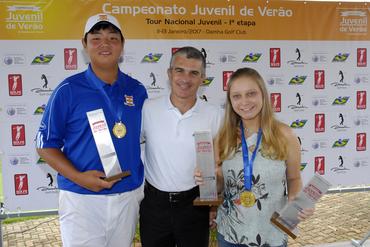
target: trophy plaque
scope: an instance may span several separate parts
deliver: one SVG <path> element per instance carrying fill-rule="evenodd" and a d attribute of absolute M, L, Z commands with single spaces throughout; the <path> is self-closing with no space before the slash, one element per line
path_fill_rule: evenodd
<path fill-rule="evenodd" d="M 298 236 L 298 230 L 297 226 L 300 221 L 298 218 L 298 214 L 302 209 L 309 208 L 313 208 L 315 203 L 326 193 L 331 185 L 330 183 L 317 173 L 315 174 L 306 185 L 293 201 L 289 202 L 286 206 L 284 206 L 280 212 L 274 212 L 271 218 L 271 222 L 281 230 L 287 234 L 294 239 Z"/>
<path fill-rule="evenodd" d="M 217 188 L 217 181 L 215 169 L 215 164 L 213 146 L 213 141 L 212 136 L 210 131 L 196 131 L 194 134 L 196 157 L 196 163 L 202 173 L 204 181 L 203 185 L 199 185 L 200 196 L 194 200 L 193 205 L 200 206 L 219 206 L 222 202 L 221 198 L 218 197 Z"/>
<path fill-rule="evenodd" d="M 87 115 L 91 130 L 93 134 L 94 139 L 103 167 L 106 177 L 103 179 L 106 181 L 111 181 L 125 177 L 130 175 L 130 171 L 122 171 L 112 140 L 110 133 L 109 128 L 106 121 L 104 113 L 102 109 L 99 109 L 85 113 L 88 114 Z"/>

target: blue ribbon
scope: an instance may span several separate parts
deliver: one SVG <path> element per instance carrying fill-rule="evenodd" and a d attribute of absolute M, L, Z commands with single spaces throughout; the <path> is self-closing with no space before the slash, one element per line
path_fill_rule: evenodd
<path fill-rule="evenodd" d="M 247 142 L 246 143 L 243 125 L 242 120 L 240 123 L 241 134 L 242 150 L 243 157 L 244 173 L 244 185 L 246 190 L 251 191 L 252 185 L 253 165 L 256 155 L 258 151 L 259 145 L 261 141 L 262 136 L 262 132 L 261 128 L 259 128 L 258 133 L 256 145 L 252 155 L 251 160 L 249 160 L 249 154 Z"/>
<path fill-rule="evenodd" d="M 99 83 L 100 79 L 96 77 L 91 68 L 88 71 L 88 73 L 91 73 L 90 76 L 95 86 L 100 92 L 102 94 L 103 98 L 111 113 L 115 118 L 116 119 L 116 123 L 121 121 L 124 106 L 123 102 L 119 102 L 124 99 L 120 99 L 118 94 L 120 90 L 115 90 L 114 93 L 115 97 L 114 98 L 114 102 L 116 103 L 118 98 L 118 104 L 114 104 L 117 106 L 115 108 L 112 101 L 105 91 L 104 86 L 109 84 L 107 84 L 100 81 Z M 117 81 L 123 79 L 120 75 L 119 71 Z"/>

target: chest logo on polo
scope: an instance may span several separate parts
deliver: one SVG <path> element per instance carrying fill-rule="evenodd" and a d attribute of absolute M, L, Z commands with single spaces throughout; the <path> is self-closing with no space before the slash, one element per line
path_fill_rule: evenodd
<path fill-rule="evenodd" d="M 125 95 L 124 96 L 124 104 L 128 106 L 135 106 L 134 101 L 134 100 L 133 96 Z"/>

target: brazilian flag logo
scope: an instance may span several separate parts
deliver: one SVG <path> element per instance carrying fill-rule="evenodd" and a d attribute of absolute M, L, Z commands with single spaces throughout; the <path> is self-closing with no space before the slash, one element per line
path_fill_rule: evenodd
<path fill-rule="evenodd" d="M 349 141 L 349 139 L 339 139 L 333 143 L 332 148 L 343 147 L 345 147 Z"/>
<path fill-rule="evenodd" d="M 307 163 L 301 163 L 300 166 L 300 171 L 303 171 L 307 165 Z"/>
<path fill-rule="evenodd" d="M 307 121 L 308 120 L 297 120 L 299 119 L 295 120 L 295 121 L 291 123 L 290 127 L 298 129 L 299 128 L 303 128 Z"/>
<path fill-rule="evenodd" d="M 40 157 L 37 162 L 37 164 L 43 164 L 47 162 L 42 158 Z"/>
<path fill-rule="evenodd" d="M 336 55 L 335 55 L 332 61 L 333 62 L 345 62 L 349 56 L 351 54 L 347 53 L 340 53 Z"/>
<path fill-rule="evenodd" d="M 55 56 L 53 55 L 46 55 L 40 54 L 42 55 L 37 56 L 32 60 L 31 65 L 32 65 L 49 64 L 53 58 Z"/>
<path fill-rule="evenodd" d="M 253 63 L 257 62 L 261 56 L 263 54 L 261 53 L 250 53 L 246 55 L 242 61 L 244 63 L 248 62 Z"/>
<path fill-rule="evenodd" d="M 332 105 L 345 105 L 349 99 L 349 98 L 350 97 L 346 96 L 343 97 L 340 96 L 338 97 L 333 101 Z"/>
<path fill-rule="evenodd" d="M 302 85 L 306 79 L 308 77 L 306 76 L 297 76 L 299 75 L 296 76 L 290 79 L 292 80 L 289 81 L 289 85 Z"/>
<path fill-rule="evenodd" d="M 46 105 L 44 104 L 36 108 L 35 113 L 34 111 L 34 115 L 42 115 L 44 113 Z"/>
<path fill-rule="evenodd" d="M 203 82 L 201 85 L 202 86 L 209 86 L 211 84 L 214 79 L 214 77 L 207 77 Z"/>
<path fill-rule="evenodd" d="M 145 55 L 141 62 L 144 63 L 157 63 L 160 59 L 162 56 L 163 55 L 159 53 L 155 54 L 150 53 L 147 55 Z"/>

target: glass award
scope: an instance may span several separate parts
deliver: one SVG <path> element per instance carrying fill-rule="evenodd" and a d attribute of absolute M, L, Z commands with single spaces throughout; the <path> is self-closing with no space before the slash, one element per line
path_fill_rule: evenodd
<path fill-rule="evenodd" d="M 91 111 L 86 113 L 87 115 L 91 130 L 93 134 L 94 139 L 103 167 L 106 176 L 103 180 L 111 181 L 125 177 L 130 175 L 130 171 L 122 171 L 115 149 L 109 129 L 105 117 L 104 113 L 102 109 Z"/>
<path fill-rule="evenodd" d="M 196 131 L 194 134 L 195 145 L 196 159 L 196 163 L 198 167 L 201 171 L 203 176 L 204 183 L 201 185 L 199 185 L 200 196 L 194 200 L 193 204 L 195 205 L 202 206 L 206 205 L 211 206 L 215 206 L 221 204 L 222 200 L 218 197 L 217 188 L 217 180 L 215 168 L 215 163 L 213 147 L 213 141 L 212 136 L 210 131 Z"/>
<path fill-rule="evenodd" d="M 274 212 L 271 218 L 271 222 L 281 230 L 287 234 L 294 239 L 298 236 L 299 231 L 297 225 L 301 222 L 298 218 L 298 213 L 302 210 L 306 208 L 313 208 L 319 199 L 327 192 L 331 185 L 330 183 L 317 173 L 316 173 L 305 186 L 295 199 L 284 206 L 280 212 Z"/>

